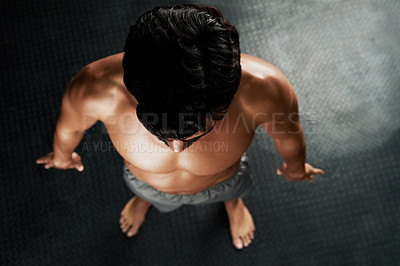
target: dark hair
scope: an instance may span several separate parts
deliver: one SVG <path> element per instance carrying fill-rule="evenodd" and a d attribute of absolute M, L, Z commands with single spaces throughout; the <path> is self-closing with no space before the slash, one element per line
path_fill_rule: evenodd
<path fill-rule="evenodd" d="M 125 85 L 138 101 L 137 112 L 138 118 L 150 132 L 160 138 L 173 139 L 184 139 L 191 136 L 197 132 L 206 130 L 206 124 L 208 120 L 222 120 L 238 88 L 241 76 L 239 37 L 237 30 L 222 14 L 218 8 L 201 5 L 176 5 L 174 6 L 160 6 L 144 13 L 131 28 L 125 44 L 125 52 L 123 60 L 124 76 Z"/>

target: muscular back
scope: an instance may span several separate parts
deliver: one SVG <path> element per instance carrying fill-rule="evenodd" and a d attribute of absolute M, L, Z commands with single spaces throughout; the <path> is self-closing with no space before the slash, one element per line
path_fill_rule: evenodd
<path fill-rule="evenodd" d="M 71 129 L 80 132 L 90 127 L 98 120 L 103 122 L 116 149 L 124 159 L 129 169 L 136 177 L 165 192 L 178 194 L 195 193 L 230 177 L 238 167 L 240 158 L 249 146 L 257 126 L 262 124 L 271 136 L 278 137 L 275 133 L 282 123 L 275 123 L 274 114 L 287 112 L 291 108 L 297 109 L 297 105 L 293 107 L 293 102 L 297 102 L 290 85 L 279 70 L 263 60 L 247 55 L 242 54 L 242 79 L 238 90 L 224 119 L 216 123 L 213 130 L 182 152 L 176 153 L 144 128 L 136 115 L 137 100 L 131 95 L 123 84 L 122 52 L 97 61 L 84 68 L 72 81 L 65 92 L 60 120 L 65 124 L 69 124 Z"/>

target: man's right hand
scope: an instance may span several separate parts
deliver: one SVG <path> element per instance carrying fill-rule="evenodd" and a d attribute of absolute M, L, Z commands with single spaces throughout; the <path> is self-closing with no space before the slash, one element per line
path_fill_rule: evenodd
<path fill-rule="evenodd" d="M 44 169 L 48 169 L 52 167 L 59 169 L 75 169 L 81 172 L 85 169 L 81 161 L 81 159 L 79 155 L 75 152 L 72 153 L 71 157 L 67 160 L 59 161 L 61 160 L 55 160 L 54 157 L 54 152 L 50 152 L 50 153 L 38 159 L 37 159 L 36 163 L 39 164 L 44 164 Z"/>

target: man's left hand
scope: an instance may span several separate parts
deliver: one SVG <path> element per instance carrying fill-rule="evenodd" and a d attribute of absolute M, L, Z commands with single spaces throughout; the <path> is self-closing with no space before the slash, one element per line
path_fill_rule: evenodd
<path fill-rule="evenodd" d="M 321 175 L 325 172 L 321 169 L 315 168 L 309 164 L 307 163 L 305 164 L 304 171 L 303 173 L 295 172 L 291 172 L 288 168 L 286 163 L 284 163 L 277 171 L 277 175 L 282 175 L 287 179 L 291 181 L 295 181 L 297 182 L 304 181 L 308 181 L 312 182 L 314 180 L 314 176 L 317 175 Z"/>

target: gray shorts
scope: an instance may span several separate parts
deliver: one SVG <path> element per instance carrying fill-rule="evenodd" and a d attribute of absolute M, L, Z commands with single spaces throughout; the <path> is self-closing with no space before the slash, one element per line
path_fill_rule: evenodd
<path fill-rule="evenodd" d="M 253 187 L 253 179 L 249 168 L 246 154 L 244 154 L 241 159 L 239 167 L 233 176 L 226 180 L 197 193 L 193 194 L 182 195 L 166 193 L 158 190 L 146 183 L 138 179 L 130 172 L 128 168 L 124 164 L 124 179 L 129 187 L 135 195 L 149 202 L 161 212 L 168 212 L 176 209 L 185 204 L 190 205 L 212 203 L 226 201 L 237 199 L 245 196 Z"/>

